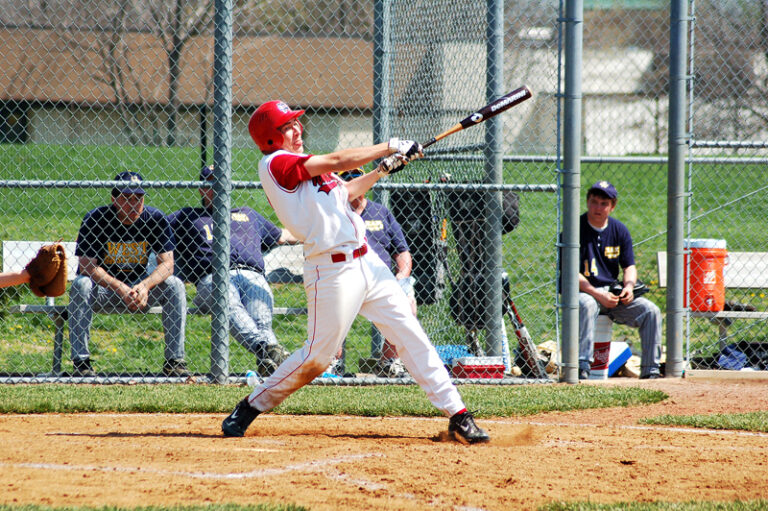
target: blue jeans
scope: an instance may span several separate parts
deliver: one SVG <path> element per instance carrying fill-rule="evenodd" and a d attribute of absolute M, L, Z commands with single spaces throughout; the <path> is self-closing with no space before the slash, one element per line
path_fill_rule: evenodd
<path fill-rule="evenodd" d="M 229 289 L 229 304 L 230 310 L 229 319 L 231 335 L 248 350 L 259 356 L 258 346 L 262 344 L 275 345 L 277 340 L 272 330 L 272 314 L 274 302 L 273 295 L 266 278 L 260 273 L 251 270 L 237 269 L 230 270 Z M 209 313 L 212 303 L 212 274 L 208 274 L 197 282 L 197 295 L 192 302 L 204 312 Z"/>
<path fill-rule="evenodd" d="M 70 288 L 69 320 L 71 355 L 73 361 L 88 359 L 91 355 L 88 348 L 93 311 L 130 312 L 119 295 L 111 289 L 97 285 L 88 276 L 80 275 L 75 278 Z M 165 349 L 164 353 L 166 360 L 175 359 L 183 360 L 185 356 L 185 329 L 187 310 L 186 294 L 183 282 L 175 276 L 170 276 L 166 280 L 149 290 L 147 307 L 162 306 L 162 321 L 165 337 Z"/>
<path fill-rule="evenodd" d="M 601 311 L 605 314 L 615 323 L 638 328 L 641 341 L 641 376 L 646 376 L 650 374 L 659 374 L 660 369 L 662 322 L 660 309 L 651 301 L 643 297 L 636 298 L 628 305 L 620 304 L 614 308 L 606 309 L 602 308 L 595 298 L 586 293 L 579 292 L 579 368 L 589 370 L 594 358 L 594 335 L 595 325 Z"/>

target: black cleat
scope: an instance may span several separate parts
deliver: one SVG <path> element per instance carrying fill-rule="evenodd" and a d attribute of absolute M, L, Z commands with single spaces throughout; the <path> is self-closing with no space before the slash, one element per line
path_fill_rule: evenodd
<path fill-rule="evenodd" d="M 489 442 L 490 438 L 486 431 L 478 427 L 475 423 L 474 418 L 472 413 L 467 411 L 462 413 L 456 414 L 450 418 L 449 427 L 449 432 L 460 442 L 466 444 L 482 443 Z"/>
<path fill-rule="evenodd" d="M 584 369 L 580 369 L 578 375 L 578 379 L 581 380 L 589 380 L 590 378 L 590 370 Z"/>
<path fill-rule="evenodd" d="M 233 411 L 222 423 L 222 431 L 226 437 L 243 437 L 247 429 L 251 423 L 261 412 L 249 405 L 247 396 L 238 403 Z"/>
<path fill-rule="evenodd" d="M 265 343 L 261 343 L 258 347 L 256 355 L 257 355 L 257 367 L 259 374 L 262 378 L 266 378 L 272 374 L 291 354 L 279 344 L 273 345 L 266 345 Z"/>
<path fill-rule="evenodd" d="M 191 375 L 186 365 L 186 362 L 182 359 L 169 359 L 164 362 L 163 369 L 163 374 L 168 377 L 186 377 Z"/>
<path fill-rule="evenodd" d="M 78 377 L 90 377 L 97 376 L 93 369 L 89 358 L 84 359 L 73 360 L 73 376 Z"/>

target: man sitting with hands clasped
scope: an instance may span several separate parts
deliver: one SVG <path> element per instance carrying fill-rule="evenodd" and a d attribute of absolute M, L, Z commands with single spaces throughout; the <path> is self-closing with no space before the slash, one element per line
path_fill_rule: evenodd
<path fill-rule="evenodd" d="M 634 296 L 634 289 L 637 282 L 637 275 L 630 232 L 624 224 L 610 216 L 617 204 L 617 190 L 610 182 L 602 180 L 592 185 L 587 192 L 587 212 L 580 217 L 579 329 L 579 379 L 589 379 L 591 363 L 594 359 L 594 332 L 599 313 L 604 313 L 614 322 L 639 329 L 642 350 L 640 379 L 654 379 L 660 377 L 661 338 L 662 322 L 660 309 L 648 299 Z M 620 268 L 622 272 L 621 290 L 616 294 L 610 290 L 618 280 Z"/>

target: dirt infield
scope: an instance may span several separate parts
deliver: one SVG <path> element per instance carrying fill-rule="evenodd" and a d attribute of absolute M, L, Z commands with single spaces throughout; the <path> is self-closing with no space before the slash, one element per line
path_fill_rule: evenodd
<path fill-rule="evenodd" d="M 444 418 L 375 418 L 266 415 L 258 418 L 244 439 L 227 439 L 220 437 L 220 415 L 120 414 L 28 415 L 0 415 L 0 502 L 10 504 L 147 506 L 177 504 L 291 502 L 317 510 L 420 510 L 424 509 L 481 510 L 531 509 L 551 500 L 609 502 L 757 499 L 768 494 L 768 434 L 638 425 L 637 419 L 665 414 L 724 413 L 768 409 L 768 382 L 680 380 L 645 381 L 614 379 L 601 385 L 639 385 L 668 392 L 670 399 L 652 406 L 544 414 L 530 417 L 479 421 L 493 435 L 491 444 L 470 447 L 440 440 L 440 432 L 448 426 Z"/>

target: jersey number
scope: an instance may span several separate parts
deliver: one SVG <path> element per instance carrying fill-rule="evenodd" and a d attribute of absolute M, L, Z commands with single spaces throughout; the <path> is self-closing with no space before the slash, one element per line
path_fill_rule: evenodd
<path fill-rule="evenodd" d="M 204 223 L 203 228 L 205 231 L 208 242 L 213 240 L 212 231 L 210 226 Z"/>
<path fill-rule="evenodd" d="M 585 260 L 584 263 L 584 277 L 594 276 L 598 276 L 598 271 L 595 258 L 592 258 L 591 261 Z"/>

